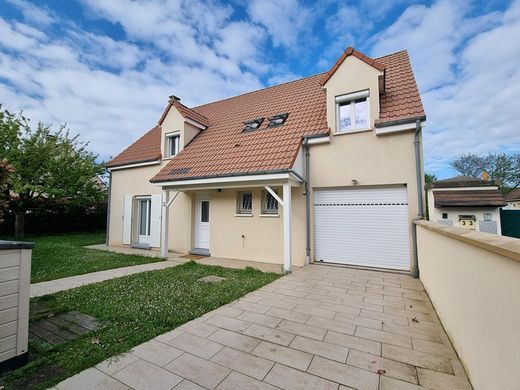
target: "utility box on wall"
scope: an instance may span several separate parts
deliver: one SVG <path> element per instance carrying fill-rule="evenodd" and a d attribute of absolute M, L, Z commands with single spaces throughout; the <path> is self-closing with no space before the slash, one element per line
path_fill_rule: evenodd
<path fill-rule="evenodd" d="M 30 285 L 32 243 L 4 241 L 0 240 L 0 372 L 10 371 L 27 363 L 28 355 L 28 337 L 29 315 Z"/>

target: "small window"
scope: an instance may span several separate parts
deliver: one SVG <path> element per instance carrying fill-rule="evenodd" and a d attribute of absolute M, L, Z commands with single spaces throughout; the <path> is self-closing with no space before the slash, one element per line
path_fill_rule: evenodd
<path fill-rule="evenodd" d="M 209 222 L 209 201 L 201 201 L 201 222 Z"/>
<path fill-rule="evenodd" d="M 244 131 L 252 131 L 257 129 L 260 128 L 260 127 L 264 120 L 263 116 L 262 118 L 259 118 L 252 120 L 244 122 L 245 128 L 244 126 Z"/>
<path fill-rule="evenodd" d="M 269 118 L 269 127 L 273 127 L 282 125 L 285 123 L 288 116 L 288 113 L 282 113 L 273 116 Z"/>
<path fill-rule="evenodd" d="M 337 132 L 349 132 L 361 129 L 366 129 L 370 127 L 369 115 L 368 94 L 368 90 L 355 93 L 336 97 L 337 111 Z"/>
<path fill-rule="evenodd" d="M 237 213 L 242 214 L 251 214 L 252 212 L 252 193 L 250 192 L 239 192 L 238 202 L 237 209 Z"/>
<path fill-rule="evenodd" d="M 174 156 L 179 153 L 180 141 L 180 135 L 178 134 L 175 134 L 171 135 L 167 135 L 166 138 L 166 154 L 168 158 Z"/>
<path fill-rule="evenodd" d="M 278 202 L 270 192 L 266 191 L 264 191 L 263 201 L 262 208 L 262 214 L 278 214 Z M 274 192 L 278 195 L 276 191 Z"/>

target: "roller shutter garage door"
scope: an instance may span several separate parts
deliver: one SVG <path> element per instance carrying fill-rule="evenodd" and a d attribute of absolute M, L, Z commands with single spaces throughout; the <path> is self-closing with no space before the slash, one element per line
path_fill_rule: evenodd
<path fill-rule="evenodd" d="M 316 260 L 326 262 L 360 266 L 385 268 L 400 270 L 410 270 L 410 262 L 408 208 L 407 190 L 405 186 L 399 187 L 351 189 L 315 190 L 314 195 Z"/>

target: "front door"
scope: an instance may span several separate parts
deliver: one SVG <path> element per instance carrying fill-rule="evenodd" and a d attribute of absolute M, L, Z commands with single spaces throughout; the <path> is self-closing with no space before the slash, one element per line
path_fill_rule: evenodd
<path fill-rule="evenodd" d="M 151 198 L 137 198 L 138 204 L 138 216 L 137 220 L 138 226 L 137 225 L 138 241 L 139 244 L 145 244 L 149 245 L 151 241 L 150 231 L 151 223 Z"/>
<path fill-rule="evenodd" d="M 203 249 L 209 249 L 210 233 L 209 222 L 209 218 L 210 202 L 208 198 L 203 197 L 199 197 L 197 200 L 195 235 L 195 247 Z"/>

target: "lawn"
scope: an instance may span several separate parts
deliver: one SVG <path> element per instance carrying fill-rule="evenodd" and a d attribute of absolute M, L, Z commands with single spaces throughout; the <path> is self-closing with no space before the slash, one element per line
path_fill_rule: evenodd
<path fill-rule="evenodd" d="M 190 262 L 182 265 L 164 270 L 147 272 L 106 281 L 34 299 L 32 303 L 49 306 L 55 313 L 66 312 L 75 310 L 95 317 L 108 325 L 104 328 L 50 349 L 45 349 L 34 343 L 30 344 L 30 364 L 6 376 L 1 384 L 7 389 L 18 389 L 22 388 L 41 389 L 54 385 L 65 378 L 94 365 L 109 357 L 129 350 L 133 347 L 177 327 L 182 324 L 234 300 L 280 277 L 278 274 L 262 272 L 251 268 L 240 270 L 201 265 L 194 262 Z M 226 278 L 223 282 L 213 284 L 202 283 L 197 279 L 209 275 L 216 275 Z"/>
<path fill-rule="evenodd" d="M 160 261 L 160 258 L 123 254 L 83 248 L 87 245 L 100 244 L 105 242 L 105 233 L 101 231 L 92 233 L 74 233 L 27 237 L 25 241 L 35 241 L 32 257 L 31 282 L 34 283 L 103 270 Z"/>

